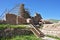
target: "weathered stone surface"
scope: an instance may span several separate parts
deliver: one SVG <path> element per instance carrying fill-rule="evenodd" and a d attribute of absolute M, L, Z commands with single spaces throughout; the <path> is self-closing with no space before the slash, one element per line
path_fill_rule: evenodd
<path fill-rule="evenodd" d="M 30 30 L 26 29 L 14 28 L 6 28 L 2 30 L 0 30 L 0 37 L 10 37 L 18 35 L 25 35 L 32 34 L 32 32 Z"/>
<path fill-rule="evenodd" d="M 28 11 L 24 8 L 24 4 L 21 4 L 20 7 L 20 16 L 23 18 L 31 18 L 31 17 Z"/>
<path fill-rule="evenodd" d="M 52 24 L 44 24 L 44 25 L 41 31 L 45 34 L 48 35 L 50 35 L 60 37 L 60 23 L 54 23 Z"/>
<path fill-rule="evenodd" d="M 35 22 L 39 22 L 42 18 L 40 14 L 36 13 L 36 14 L 33 19 L 34 19 Z"/>
<path fill-rule="evenodd" d="M 17 19 L 17 15 L 11 14 L 6 14 L 6 22 L 9 24 L 17 24 L 17 20 L 15 19 Z M 24 18 L 20 18 L 22 17 L 18 16 L 18 24 L 25 24 L 26 23 L 26 19 Z"/>
<path fill-rule="evenodd" d="M 9 24 L 16 24 L 16 18 L 17 16 L 13 14 L 6 14 L 6 22 Z"/>

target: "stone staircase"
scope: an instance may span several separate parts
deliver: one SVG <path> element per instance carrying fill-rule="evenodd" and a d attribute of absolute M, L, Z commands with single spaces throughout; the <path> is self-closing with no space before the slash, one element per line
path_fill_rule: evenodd
<path fill-rule="evenodd" d="M 37 38 L 44 37 L 44 35 L 39 29 L 38 27 L 37 29 L 37 26 L 30 24 L 31 29 L 30 27 L 30 29 L 34 34 Z"/>

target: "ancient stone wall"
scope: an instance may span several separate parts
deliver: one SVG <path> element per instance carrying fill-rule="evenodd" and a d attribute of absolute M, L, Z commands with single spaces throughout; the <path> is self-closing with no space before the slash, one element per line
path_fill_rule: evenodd
<path fill-rule="evenodd" d="M 27 23 L 25 18 L 21 18 L 19 15 L 18 20 L 18 24 L 26 24 Z"/>
<path fill-rule="evenodd" d="M 18 35 L 28 35 L 33 33 L 31 31 L 27 29 L 15 28 L 5 28 L 1 30 L 0 31 L 0 38 L 5 37 L 12 37 Z"/>
<path fill-rule="evenodd" d="M 19 13 L 20 11 L 20 16 L 16 17 L 18 16 L 14 14 L 6 14 L 6 20 L 8 24 L 23 24 L 27 23 L 26 20 L 26 19 L 31 18 L 33 19 L 32 20 L 34 21 L 32 22 L 38 24 L 39 22 L 42 18 L 40 14 L 36 13 L 36 16 L 32 18 L 32 17 L 30 15 L 28 11 L 24 8 L 24 4 L 21 4 L 20 6 L 20 10 Z"/>
<path fill-rule="evenodd" d="M 35 17 L 34 18 L 35 21 L 39 22 L 42 18 L 40 14 L 36 13 Z"/>
<path fill-rule="evenodd" d="M 25 24 L 26 23 L 26 19 L 22 18 L 19 16 L 18 15 L 18 19 L 17 21 L 17 16 L 13 14 L 6 14 L 6 22 L 9 24 L 16 24 L 18 20 L 18 24 Z"/>
<path fill-rule="evenodd" d="M 13 14 L 6 14 L 6 22 L 9 24 L 16 24 L 16 18 L 17 16 Z"/>

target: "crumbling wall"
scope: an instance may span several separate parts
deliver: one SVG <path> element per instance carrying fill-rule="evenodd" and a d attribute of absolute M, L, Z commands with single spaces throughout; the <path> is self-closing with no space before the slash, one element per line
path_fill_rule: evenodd
<path fill-rule="evenodd" d="M 17 21 L 18 21 L 18 24 L 25 24 L 26 23 L 26 19 L 25 18 L 22 18 L 19 15 L 18 18 L 17 17 L 16 15 L 13 14 L 6 14 L 6 21 L 8 24 L 17 24 Z M 17 19 L 18 19 L 18 20 Z"/>
<path fill-rule="evenodd" d="M 1 30 L 0 31 L 0 38 L 5 37 L 12 37 L 18 35 L 29 35 L 33 33 L 28 29 L 24 29 L 18 28 L 11 28 L 7 27 L 9 28 L 5 28 Z"/>
<path fill-rule="evenodd" d="M 17 16 L 13 14 L 6 14 L 6 22 L 9 24 L 16 24 L 16 18 Z"/>
<path fill-rule="evenodd" d="M 19 15 L 17 19 L 17 15 L 11 14 L 6 14 L 6 20 L 8 24 L 23 24 L 27 23 L 26 20 L 26 19 L 30 18 L 34 21 L 32 22 L 38 24 L 39 22 L 42 18 L 40 14 L 36 13 L 36 16 L 32 18 L 29 13 L 24 7 L 24 4 L 21 4 L 20 7 L 20 11 L 19 9 L 20 15 L 20 17 Z"/>
<path fill-rule="evenodd" d="M 18 20 L 18 24 L 26 24 L 27 23 L 25 18 L 21 18 L 19 15 Z"/>
<path fill-rule="evenodd" d="M 24 4 L 21 4 L 20 7 L 20 16 L 24 18 L 31 18 L 31 17 L 28 11 L 24 8 Z"/>

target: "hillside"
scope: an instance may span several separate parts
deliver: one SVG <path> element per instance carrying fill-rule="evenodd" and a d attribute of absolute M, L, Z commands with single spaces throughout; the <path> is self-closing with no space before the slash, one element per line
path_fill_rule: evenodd
<path fill-rule="evenodd" d="M 56 23 L 60 21 L 60 20 L 52 19 L 47 19 L 50 21 L 54 23 Z"/>

